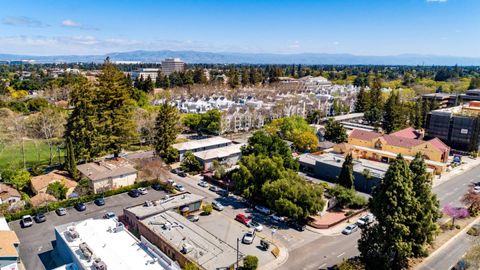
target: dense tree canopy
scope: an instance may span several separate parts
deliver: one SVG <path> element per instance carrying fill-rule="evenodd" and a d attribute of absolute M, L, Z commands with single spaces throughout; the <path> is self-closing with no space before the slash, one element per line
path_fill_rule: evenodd
<path fill-rule="evenodd" d="M 332 118 L 330 118 L 325 125 L 325 132 L 324 136 L 325 140 L 327 140 L 332 142 L 337 143 L 347 142 L 348 138 L 348 136 L 346 130 L 342 124 Z"/>
<path fill-rule="evenodd" d="M 318 146 L 318 139 L 313 128 L 307 123 L 305 119 L 299 116 L 292 116 L 283 118 L 275 119 L 269 124 L 265 128 L 269 133 L 273 134 L 277 134 L 283 139 L 287 140 L 292 141 L 296 148 L 300 151 L 315 151 Z"/>

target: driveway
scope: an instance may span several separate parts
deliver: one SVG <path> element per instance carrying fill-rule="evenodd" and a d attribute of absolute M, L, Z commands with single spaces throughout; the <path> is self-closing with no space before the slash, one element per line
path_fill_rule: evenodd
<path fill-rule="evenodd" d="M 109 211 L 115 212 L 117 216 L 122 214 L 124 208 L 142 203 L 146 200 L 157 200 L 163 198 L 166 194 L 165 192 L 148 189 L 148 194 L 140 196 L 136 198 L 132 198 L 125 193 L 105 198 L 106 205 L 102 206 L 98 206 L 92 203 L 87 203 L 87 211 L 79 212 L 72 208 L 67 209 L 67 215 L 63 216 L 59 216 L 54 212 L 46 213 L 47 221 L 39 224 L 35 223 L 32 227 L 22 229 L 19 221 L 10 222 L 10 226 L 17 234 L 21 243 L 20 246 L 20 255 L 27 270 L 33 270 L 52 269 L 65 263 L 61 261 L 54 261 L 59 259 L 52 251 L 55 245 L 55 240 L 54 227 L 63 224 L 82 220 L 90 218 L 102 218 L 105 213 Z"/>

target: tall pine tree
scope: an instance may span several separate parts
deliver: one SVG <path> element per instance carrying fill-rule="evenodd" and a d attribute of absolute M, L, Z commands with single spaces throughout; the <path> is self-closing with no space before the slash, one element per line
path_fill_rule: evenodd
<path fill-rule="evenodd" d="M 101 149 L 105 153 L 112 153 L 117 157 L 124 148 L 129 145 L 135 140 L 137 135 L 136 130 L 136 125 L 134 119 L 134 112 L 133 107 L 134 103 L 130 96 L 131 88 L 122 72 L 115 66 L 107 58 L 103 66 L 102 71 L 99 77 L 96 104 L 97 108 L 97 114 L 100 138 L 99 139 Z"/>
<path fill-rule="evenodd" d="M 357 95 L 357 98 L 356 98 L 354 111 L 358 113 L 365 112 L 366 109 L 370 107 L 368 94 L 363 87 L 361 87 Z"/>
<path fill-rule="evenodd" d="M 413 174 L 413 191 L 418 204 L 417 206 L 416 217 L 410 227 L 412 244 L 412 252 L 415 257 L 422 257 L 427 255 L 426 248 L 426 244 L 431 244 L 438 229 L 437 221 L 440 217 L 439 202 L 436 196 L 432 191 L 432 179 L 430 173 L 427 172 L 427 168 L 424 159 L 420 153 L 417 153 L 413 161 L 411 162 L 409 167 Z"/>
<path fill-rule="evenodd" d="M 78 179 L 79 176 L 78 171 L 76 167 L 76 160 L 73 145 L 71 138 L 67 138 L 66 141 L 66 151 L 65 168 L 73 179 Z"/>
<path fill-rule="evenodd" d="M 372 84 L 372 88 L 369 92 L 369 105 L 365 112 L 364 118 L 372 125 L 376 127 L 379 127 L 381 123 L 383 114 L 383 100 L 381 90 L 381 84 L 379 78 L 375 78 Z"/>
<path fill-rule="evenodd" d="M 412 234 L 410 226 L 417 217 L 417 202 L 413 188 L 413 175 L 407 163 L 401 155 L 398 155 L 396 159 L 391 162 L 389 168 L 381 182 L 374 190 L 369 205 L 371 211 L 377 219 L 377 223 L 366 227 L 362 231 L 362 235 L 358 245 L 361 254 L 361 258 L 365 265 L 365 269 L 390 269 L 395 270 L 406 269 L 408 265 L 408 258 L 412 256 L 412 242 L 411 238 Z"/>
<path fill-rule="evenodd" d="M 353 174 L 353 159 L 352 154 L 347 154 L 347 155 L 342 166 L 341 171 L 337 180 L 337 184 L 350 189 L 354 188 L 354 179 L 355 181 Z"/>
<path fill-rule="evenodd" d="M 168 104 L 168 100 L 160 106 L 158 114 L 155 125 L 155 150 L 157 155 L 164 157 L 170 153 L 171 151 L 170 147 L 174 142 L 179 131 L 178 122 L 179 124 L 179 116 L 177 108 Z"/>

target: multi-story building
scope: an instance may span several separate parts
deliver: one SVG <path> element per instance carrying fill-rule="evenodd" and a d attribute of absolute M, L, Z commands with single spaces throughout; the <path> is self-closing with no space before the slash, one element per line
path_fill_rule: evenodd
<path fill-rule="evenodd" d="M 440 139 L 455 150 L 464 151 L 464 152 L 477 151 L 480 149 L 480 121 L 479 117 L 480 113 L 480 101 L 472 101 L 467 104 L 460 106 L 436 110 L 430 112 L 427 117 L 425 138 L 431 138 L 436 137 Z"/>
<path fill-rule="evenodd" d="M 167 58 L 161 62 L 161 69 L 163 74 L 168 76 L 169 75 L 172 73 L 177 72 L 183 72 L 185 68 L 185 63 L 178 58 Z"/>
<path fill-rule="evenodd" d="M 429 93 L 431 94 L 426 94 L 422 95 L 422 100 L 427 101 L 430 103 L 436 104 L 437 105 L 439 109 L 444 108 L 455 106 L 457 105 L 458 99 L 458 95 L 454 94 L 444 93 Z"/>
<path fill-rule="evenodd" d="M 117 269 L 120 270 L 137 269 L 180 270 L 180 266 L 143 237 L 139 240 L 132 234 L 124 228 L 123 224 L 113 218 L 111 219 L 87 219 L 82 221 L 69 223 L 55 227 L 55 234 L 56 240 L 55 253 L 62 258 L 60 259 L 68 264 L 62 269 L 97 270 Z"/>
<path fill-rule="evenodd" d="M 420 139 L 421 135 L 412 128 L 408 128 L 391 134 L 382 134 L 370 131 L 354 129 L 348 139 L 348 143 L 339 144 L 334 147 L 335 152 L 342 153 L 352 153 L 356 158 L 368 159 L 388 163 L 390 160 L 395 159 L 398 154 L 402 154 L 408 162 L 419 152 L 424 156 L 427 166 L 434 170 L 435 173 L 439 174 L 443 172 L 446 167 L 446 163 L 448 159 L 450 148 L 437 138 L 433 138 L 427 141 Z"/>
<path fill-rule="evenodd" d="M 157 77 L 158 77 L 158 73 L 160 69 L 156 68 L 141 68 L 137 70 L 131 72 L 131 79 L 134 80 L 141 78 L 146 79 L 149 77 L 150 77 L 152 81 L 156 81 Z"/>

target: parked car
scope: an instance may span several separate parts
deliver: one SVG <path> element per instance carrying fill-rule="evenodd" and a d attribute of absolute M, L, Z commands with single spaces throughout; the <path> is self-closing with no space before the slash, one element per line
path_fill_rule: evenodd
<path fill-rule="evenodd" d="M 216 193 L 218 190 L 219 189 L 215 186 L 211 185 L 209 188 L 209 190 Z"/>
<path fill-rule="evenodd" d="M 205 181 L 201 181 L 197 184 L 201 187 L 205 187 L 204 188 L 208 187 L 208 183 Z"/>
<path fill-rule="evenodd" d="M 96 198 L 94 201 L 94 202 L 97 206 L 101 206 L 105 205 L 105 201 L 103 197 L 98 197 L 100 198 Z"/>
<path fill-rule="evenodd" d="M 263 226 L 259 223 L 255 221 L 252 220 L 249 224 L 249 227 L 254 229 L 255 231 L 260 232 L 263 230 Z"/>
<path fill-rule="evenodd" d="M 128 194 L 129 196 L 135 198 L 140 196 L 140 192 L 136 189 L 133 189 L 129 191 Z"/>
<path fill-rule="evenodd" d="M 281 222 L 285 221 L 285 218 L 277 215 L 275 214 L 271 214 L 270 216 L 274 221 Z"/>
<path fill-rule="evenodd" d="M 185 172 L 181 171 L 178 173 L 178 176 L 182 177 L 186 177 L 187 175 Z"/>
<path fill-rule="evenodd" d="M 213 201 L 212 204 L 213 209 L 218 210 L 216 211 L 221 211 L 225 208 L 224 207 L 221 203 L 217 201 Z"/>
<path fill-rule="evenodd" d="M 106 219 L 109 219 L 116 218 L 116 214 L 114 212 L 108 211 L 110 212 L 105 213 L 103 217 Z"/>
<path fill-rule="evenodd" d="M 182 192 L 186 191 L 185 190 L 185 187 L 184 186 L 180 184 L 176 184 L 175 187 L 176 190 Z"/>
<path fill-rule="evenodd" d="M 86 205 L 83 203 L 78 203 L 74 205 L 74 207 L 76 210 L 82 212 L 80 211 L 85 211 L 86 209 Z"/>
<path fill-rule="evenodd" d="M 270 245 L 268 242 L 268 241 L 261 239 L 260 241 L 260 245 L 263 250 L 266 251 L 269 249 Z"/>
<path fill-rule="evenodd" d="M 151 185 L 151 188 L 157 191 L 158 191 L 162 190 L 162 186 L 158 183 L 155 183 Z"/>
<path fill-rule="evenodd" d="M 480 193 L 480 186 L 475 186 L 473 190 L 474 190 L 475 193 Z"/>
<path fill-rule="evenodd" d="M 235 218 L 235 220 L 236 220 L 247 226 L 249 226 L 249 224 L 251 221 L 251 219 L 246 217 L 244 214 L 237 214 Z"/>
<path fill-rule="evenodd" d="M 348 235 L 349 235 L 357 231 L 358 230 L 358 226 L 354 224 L 350 224 L 352 225 L 348 225 L 342 232 L 343 234 Z"/>
<path fill-rule="evenodd" d="M 138 191 L 141 195 L 145 195 L 149 193 L 148 192 L 146 188 L 145 187 L 141 187 L 137 189 Z"/>
<path fill-rule="evenodd" d="M 56 214 L 59 216 L 63 216 L 67 214 L 67 213 L 66 209 L 62 207 L 63 208 L 59 208 L 55 210 Z"/>
<path fill-rule="evenodd" d="M 289 226 L 294 229 L 298 231 L 305 231 L 306 227 L 306 224 L 302 222 L 295 221 L 291 221 L 290 223 L 289 221 Z"/>
<path fill-rule="evenodd" d="M 33 218 L 29 215 L 25 215 L 22 217 L 21 224 L 23 228 L 32 226 L 33 224 Z"/>
<path fill-rule="evenodd" d="M 254 209 L 263 214 L 268 215 L 271 213 L 270 209 L 267 208 L 263 206 L 258 205 L 254 207 Z"/>
<path fill-rule="evenodd" d="M 230 194 L 230 192 L 226 190 L 222 189 L 219 189 L 217 192 L 217 194 L 221 195 L 219 196 L 228 197 Z"/>
<path fill-rule="evenodd" d="M 252 244 L 254 240 L 255 236 L 255 230 L 251 230 L 251 231 L 246 232 L 244 235 L 242 239 L 242 243 L 247 244 Z"/>
<path fill-rule="evenodd" d="M 177 174 L 181 171 L 179 169 L 175 168 L 176 169 L 172 169 L 171 172 L 171 173 L 176 174 Z"/>
<path fill-rule="evenodd" d="M 188 217 L 187 215 L 187 220 L 191 221 L 192 222 L 197 222 L 199 219 L 200 218 L 196 215 L 189 215 Z"/>
<path fill-rule="evenodd" d="M 373 214 L 368 214 L 363 216 L 357 220 L 356 224 L 359 226 L 367 225 L 373 222 L 374 221 L 374 217 Z"/>
<path fill-rule="evenodd" d="M 169 178 L 168 180 L 167 178 L 167 183 L 173 186 L 175 186 L 175 181 L 173 179 Z"/>

